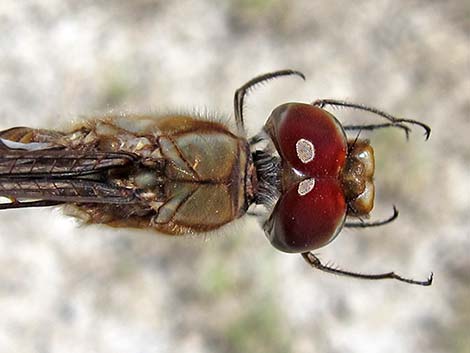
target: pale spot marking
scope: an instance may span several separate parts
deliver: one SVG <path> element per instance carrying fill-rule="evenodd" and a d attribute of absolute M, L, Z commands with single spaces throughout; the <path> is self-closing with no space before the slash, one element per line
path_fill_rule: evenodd
<path fill-rule="evenodd" d="M 315 181 L 316 180 L 313 178 L 308 179 L 304 180 L 298 184 L 298 194 L 301 196 L 303 196 L 307 194 L 311 191 L 312 191 L 315 185 Z"/>
<path fill-rule="evenodd" d="M 301 162 L 305 164 L 313 160 L 315 156 L 315 149 L 313 143 L 305 139 L 299 139 L 296 144 L 296 152 L 298 157 L 301 161 Z"/>

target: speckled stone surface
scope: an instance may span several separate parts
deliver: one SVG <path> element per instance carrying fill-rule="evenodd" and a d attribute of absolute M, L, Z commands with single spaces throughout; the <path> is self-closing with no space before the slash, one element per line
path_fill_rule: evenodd
<path fill-rule="evenodd" d="M 61 128 L 80 118 L 110 112 L 208 112 L 225 120 L 231 118 L 233 90 L 255 75 L 277 69 L 292 68 L 304 72 L 308 80 L 282 79 L 254 90 L 247 101 L 246 117 L 250 135 L 258 131 L 274 106 L 290 101 L 312 101 L 319 98 L 338 98 L 367 103 L 401 116 L 423 121 L 433 127 L 431 139 L 425 143 L 421 131 L 415 128 L 408 143 L 398 131 L 385 131 L 369 136 L 376 151 L 377 206 L 373 218 L 388 216 L 394 204 L 401 210 L 399 220 L 384 228 L 344 232 L 330 245 L 318 253 L 342 268 L 364 272 L 394 271 L 417 278 L 426 278 L 431 270 L 435 272 L 435 285 L 426 289 L 390 281 L 370 282 L 341 278 L 316 272 L 307 267 L 300 256 L 283 254 L 271 247 L 255 219 L 241 220 L 218 235 L 199 239 L 162 237 L 153 233 L 111 229 L 98 226 L 83 227 L 54 209 L 0 211 L 0 352 L 86 353 L 248 352 L 345 353 L 469 352 L 470 340 L 467 331 L 470 324 L 470 144 L 470 39 L 469 4 L 464 1 L 285 1 L 281 0 L 171 1 L 143 0 L 131 1 L 32 1 L 0 2 L 0 129 L 16 126 Z M 346 121 L 371 121 L 361 113 L 335 109 L 333 113 Z"/>

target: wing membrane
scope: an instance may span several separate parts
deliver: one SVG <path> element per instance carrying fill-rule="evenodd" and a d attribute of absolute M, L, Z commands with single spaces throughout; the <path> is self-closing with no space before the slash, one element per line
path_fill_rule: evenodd
<path fill-rule="evenodd" d="M 30 200 L 45 201 L 49 201 L 57 203 L 64 203 L 68 202 L 77 203 L 97 203 L 120 204 L 128 204 L 136 202 L 136 195 L 134 190 L 93 180 L 79 179 L 26 179 L 0 178 L 0 195 L 13 200 L 10 208 L 14 208 L 15 203 L 20 203 L 16 199 L 25 199 L 31 202 Z M 3 203 L 9 206 L 10 203 Z"/>
<path fill-rule="evenodd" d="M 64 148 L 46 148 L 30 150 L 12 148 L 8 146 L 0 140 L 0 177 L 30 178 L 39 177 L 47 177 L 54 178 L 79 176 L 96 173 L 102 170 L 126 165 L 135 161 L 136 157 L 132 154 L 121 152 L 114 152 L 80 151 Z"/>
<path fill-rule="evenodd" d="M 130 204 L 136 202 L 136 195 L 134 190 L 118 186 L 114 184 L 101 181 L 100 173 L 113 168 L 119 168 L 131 165 L 136 161 L 137 157 L 133 154 L 122 152 L 104 152 L 87 149 L 76 150 L 47 143 L 23 143 L 0 138 L 0 196 L 10 199 L 11 202 L 0 203 L 0 210 L 4 209 L 49 206 L 64 203 Z M 99 177 L 88 177 L 93 174 Z"/>

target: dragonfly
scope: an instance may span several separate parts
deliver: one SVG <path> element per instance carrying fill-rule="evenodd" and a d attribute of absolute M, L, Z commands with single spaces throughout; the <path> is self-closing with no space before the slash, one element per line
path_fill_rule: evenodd
<path fill-rule="evenodd" d="M 68 214 L 90 224 L 102 224 L 114 227 L 150 229 L 169 235 L 198 234 L 210 232 L 246 215 L 264 216 L 253 211 L 253 207 L 262 206 L 266 211 L 261 225 L 271 245 L 283 252 L 300 254 L 312 268 L 333 274 L 371 280 L 392 279 L 415 285 L 428 286 L 432 283 L 433 273 L 425 281 L 406 278 L 394 272 L 371 274 L 348 271 L 323 263 L 314 252 L 330 243 L 345 228 L 363 228 L 383 226 L 397 219 L 398 211 L 394 206 L 390 218 L 376 221 L 366 221 L 374 205 L 375 190 L 374 181 L 375 162 L 373 149 L 368 140 L 349 136 L 353 133 L 390 128 L 401 129 L 408 137 L 412 125 L 424 129 L 426 141 L 430 137 L 431 128 L 420 121 L 398 118 L 373 107 L 332 99 L 323 99 L 308 103 L 292 102 L 281 104 L 273 110 L 260 132 L 248 139 L 244 121 L 245 99 L 255 86 L 283 76 L 296 76 L 305 80 L 305 76 L 297 70 L 280 70 L 255 77 L 236 90 L 234 96 L 234 128 L 217 120 L 188 114 L 152 115 L 108 115 L 82 121 L 67 131 L 21 127 L 14 127 L 0 132 L 0 197 L 4 200 L 0 205 L 0 210 L 63 205 Z M 381 121 L 375 124 L 342 125 L 326 107 L 343 107 L 375 114 Z"/>

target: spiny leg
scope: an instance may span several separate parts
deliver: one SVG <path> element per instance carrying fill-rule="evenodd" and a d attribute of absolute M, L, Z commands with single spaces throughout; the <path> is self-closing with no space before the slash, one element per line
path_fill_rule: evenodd
<path fill-rule="evenodd" d="M 410 128 L 402 124 L 396 123 L 385 123 L 381 124 L 375 124 L 353 125 L 343 125 L 343 129 L 346 131 L 355 131 L 357 130 L 362 131 L 364 130 L 371 131 L 384 128 L 398 128 L 404 130 L 406 137 L 407 141 L 409 138 L 409 134 L 412 130 Z"/>
<path fill-rule="evenodd" d="M 418 121 L 410 119 L 403 119 L 397 118 L 385 112 L 375 108 L 360 104 L 347 102 L 346 101 L 331 99 L 321 99 L 313 102 L 312 105 L 322 108 L 326 106 L 337 106 L 351 108 L 369 112 L 375 114 L 384 118 L 390 121 L 394 125 L 403 123 L 407 123 L 417 125 L 421 127 L 425 130 L 425 138 L 426 140 L 430 137 L 431 129 L 428 125 Z"/>
<path fill-rule="evenodd" d="M 433 279 L 433 274 L 432 272 L 427 280 L 423 281 L 419 281 L 402 277 L 399 275 L 393 272 L 384 273 L 380 274 L 365 274 L 346 271 L 328 266 L 321 263 L 320 259 L 310 252 L 306 252 L 301 254 L 305 261 L 311 266 L 324 272 L 330 273 L 338 275 L 351 277 L 370 280 L 393 279 L 406 283 L 424 286 L 431 286 Z"/>
<path fill-rule="evenodd" d="M 346 222 L 343 227 L 350 228 L 361 228 L 376 227 L 385 225 L 392 222 L 398 217 L 399 213 L 396 207 L 394 205 L 393 208 L 393 214 L 389 218 L 382 220 L 370 222 L 361 221 L 359 222 Z"/>
<path fill-rule="evenodd" d="M 260 83 L 265 82 L 278 77 L 285 76 L 295 75 L 300 77 L 305 80 L 304 74 L 298 71 L 292 70 L 282 70 L 264 74 L 256 77 L 246 83 L 235 91 L 234 100 L 234 111 L 237 128 L 239 133 L 244 133 L 244 123 L 243 116 L 244 100 L 247 95 L 252 88 Z"/>

